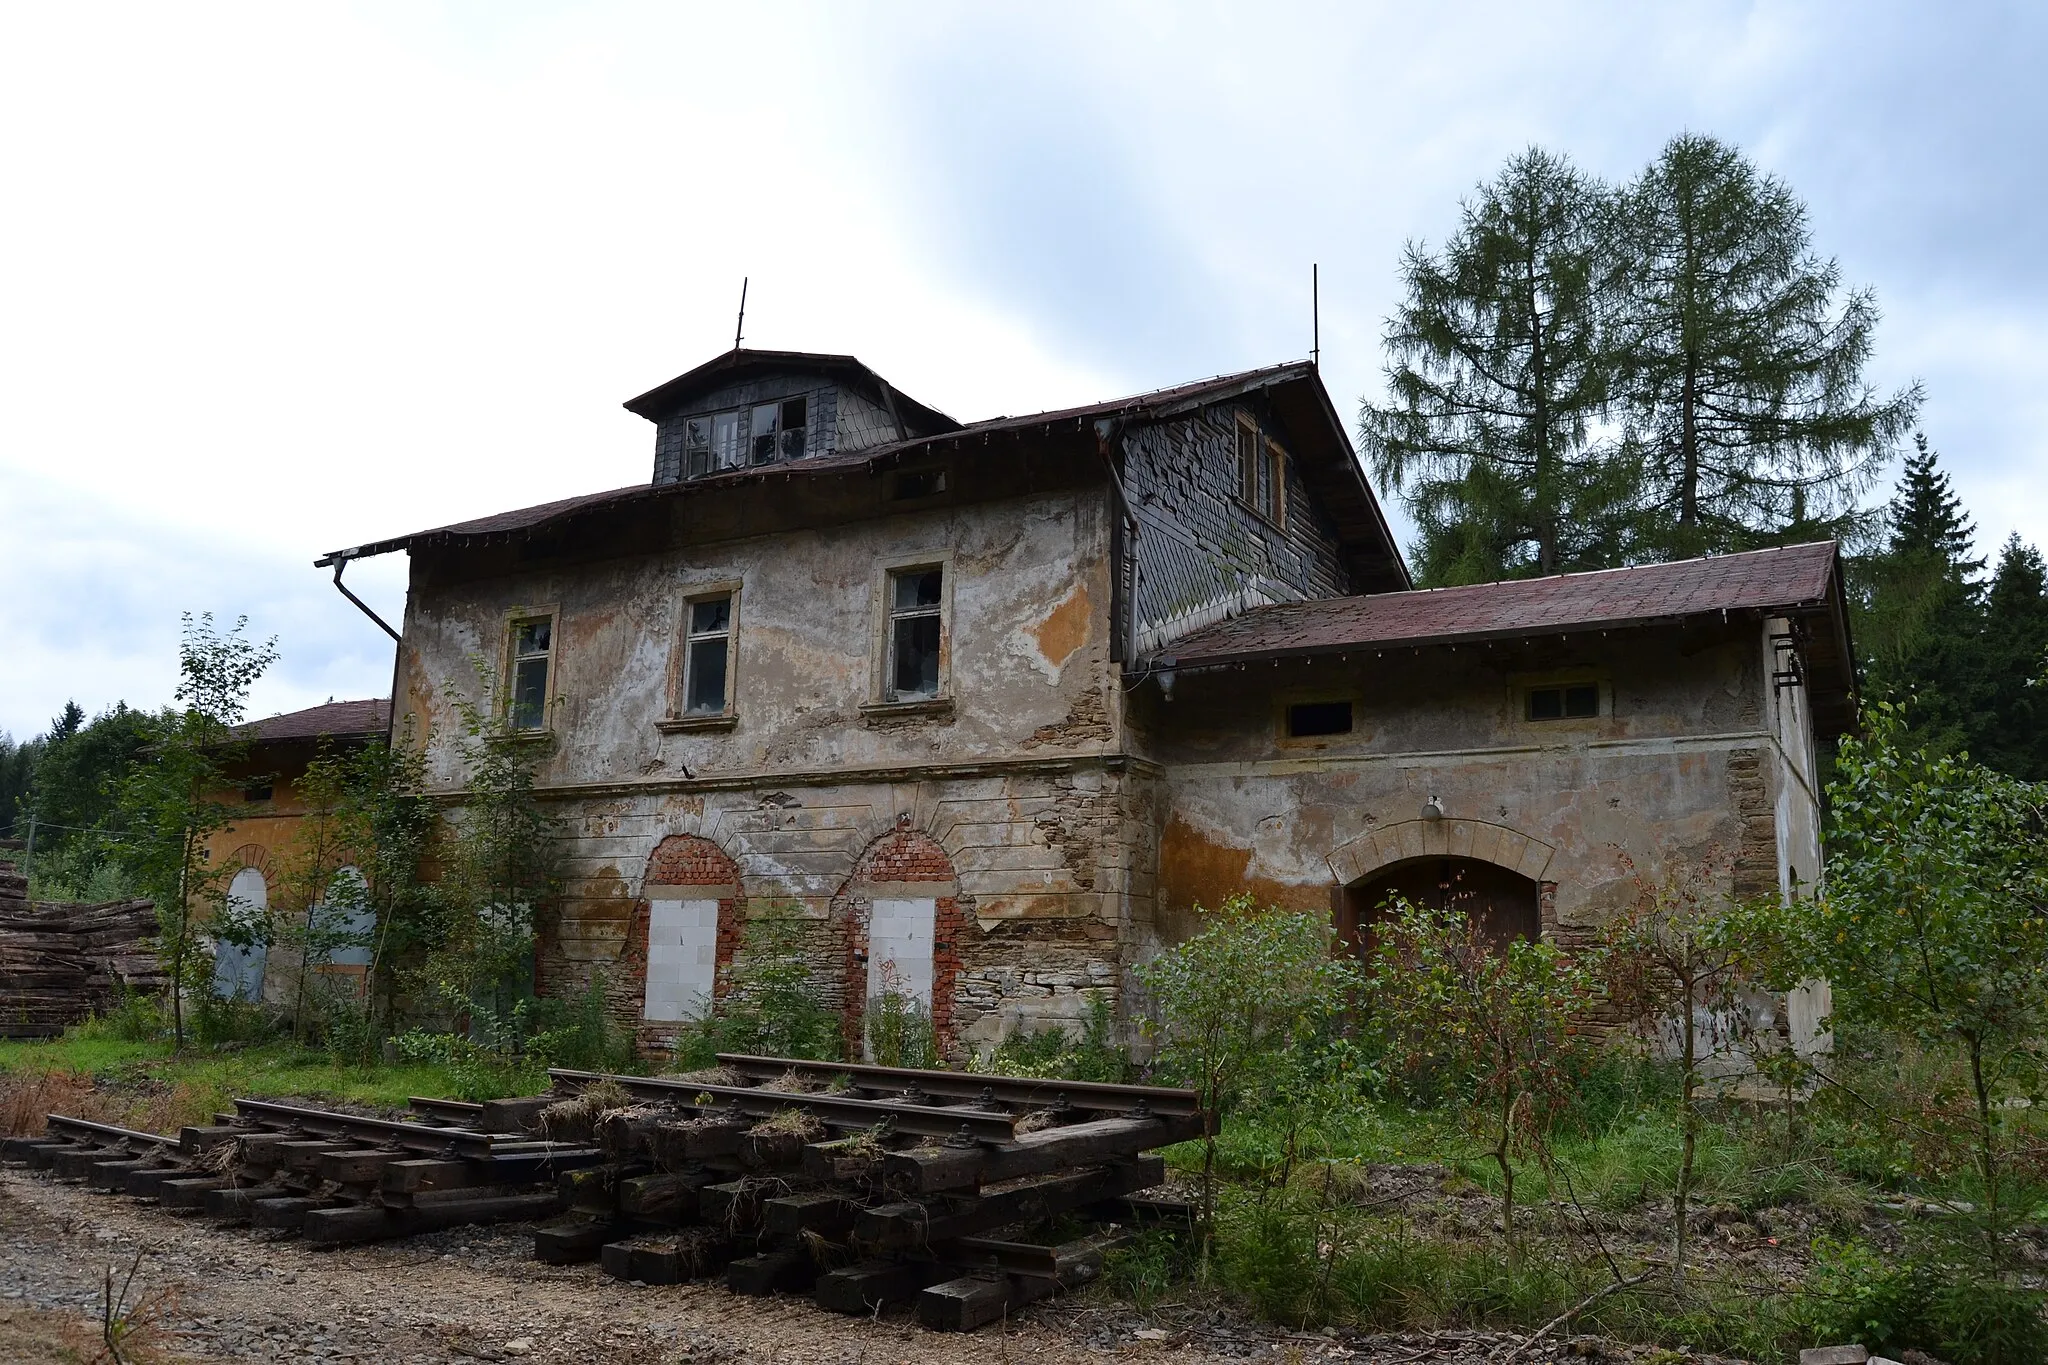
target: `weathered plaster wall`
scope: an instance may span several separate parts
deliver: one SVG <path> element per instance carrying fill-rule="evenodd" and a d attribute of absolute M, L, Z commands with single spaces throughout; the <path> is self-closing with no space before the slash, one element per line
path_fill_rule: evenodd
<path fill-rule="evenodd" d="M 814 963 L 822 1002 L 857 1015 L 845 964 L 858 950 L 879 840 L 926 838 L 951 868 L 952 959 L 944 1017 L 954 1052 L 1054 1019 L 1081 1019 L 1092 996 L 1116 999 L 1137 827 L 1127 814 L 1118 741 L 1122 700 L 1108 658 L 1108 501 L 1099 486 L 909 512 L 851 526 L 825 525 L 463 581 L 417 574 L 408 608 L 398 704 L 417 732 L 453 733 L 457 696 L 482 701 L 471 657 L 497 658 L 507 617 L 542 604 L 558 611 L 552 736 L 536 742 L 540 784 L 567 826 L 566 900 L 543 938 L 539 979 L 549 993 L 572 992 L 599 969 L 612 984 L 614 1011 L 637 1022 L 644 973 L 648 860 L 665 838 L 707 839 L 738 869 L 732 907 L 744 917 L 792 920 Z M 891 565 L 943 562 L 951 601 L 945 641 L 951 708 L 912 713 L 875 708 L 882 583 Z M 727 730 L 667 732 L 673 657 L 685 595 L 708 584 L 738 584 L 733 665 L 735 720 Z M 434 783 L 453 795 L 464 777 L 452 745 L 433 747 Z"/>
<path fill-rule="evenodd" d="M 1341 595 L 1349 590 L 1334 529 L 1308 492 L 1292 459 L 1286 460 L 1285 524 L 1276 527 L 1237 499 L 1236 439 L 1239 413 L 1248 413 L 1285 448 L 1289 438 L 1270 415 L 1235 404 L 1222 404 L 1195 415 L 1130 431 L 1125 437 L 1125 483 L 1140 529 L 1137 543 L 1136 640 L 1141 655 L 1175 637 L 1259 603 Z"/>
<path fill-rule="evenodd" d="M 1157 934 L 1168 941 L 1187 931 L 1193 904 L 1213 905 L 1238 888 L 1289 909 L 1327 910 L 1337 887 L 1399 858 L 1462 852 L 1505 864 L 1554 889 L 1546 914 L 1564 937 L 1586 932 L 1635 896 L 1635 872 L 1655 877 L 1677 862 L 1705 867 L 1732 859 L 1734 881 L 1776 879 L 1778 862 L 1771 792 L 1768 688 L 1747 626 L 1628 632 L 1491 648 L 1409 650 L 1180 676 L 1168 702 L 1149 689 L 1132 734 L 1165 771 Z M 1598 719 L 1540 722 L 1523 720 L 1520 686 L 1556 675 L 1592 676 L 1603 686 L 1603 713 Z M 1290 701 L 1351 698 L 1358 724 L 1352 735 L 1301 741 L 1283 739 L 1284 708 Z M 1444 849 L 1408 848 L 1431 796 L 1442 805 Z M 1387 829 L 1403 829 L 1392 849 L 1376 849 L 1374 839 Z"/>

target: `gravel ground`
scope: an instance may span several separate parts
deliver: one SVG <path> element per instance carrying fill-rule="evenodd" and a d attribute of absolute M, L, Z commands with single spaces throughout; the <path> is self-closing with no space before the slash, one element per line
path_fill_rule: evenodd
<path fill-rule="evenodd" d="M 10 1167 L 0 1170 L 0 1361 L 86 1360 L 91 1350 L 66 1355 L 58 1338 L 96 1336 L 106 1271 L 122 1276 L 141 1251 L 130 1300 L 146 1302 L 157 1360 L 432 1362 L 504 1361 L 782 1365 L 1052 1365 L 1117 1358 L 1168 1361 L 1477 1365 L 1505 1342 L 1483 1334 L 1358 1338 L 1280 1335 L 1221 1313 L 1153 1320 L 1095 1295 L 1035 1306 L 1010 1324 L 967 1336 L 923 1332 L 905 1311 L 867 1322 L 823 1312 L 802 1298 L 740 1298 L 715 1285 L 636 1287 L 603 1277 L 594 1264 L 554 1268 L 530 1260 L 531 1224 L 468 1228 L 358 1248 L 313 1250 L 284 1234 L 228 1229 Z M 1642 1353 L 1581 1340 L 1556 1344 L 1557 1359 L 1625 1361 Z"/>

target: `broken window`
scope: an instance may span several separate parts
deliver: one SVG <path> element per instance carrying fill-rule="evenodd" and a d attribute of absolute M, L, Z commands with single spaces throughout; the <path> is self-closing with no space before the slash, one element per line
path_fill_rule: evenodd
<path fill-rule="evenodd" d="M 684 465 L 687 477 L 693 478 L 746 465 L 761 465 L 804 456 L 807 438 L 808 401 L 801 396 L 740 409 L 684 419 Z"/>
<path fill-rule="evenodd" d="M 728 710 L 733 596 L 729 593 L 690 601 L 686 633 L 683 686 L 685 715 L 720 715 Z"/>
<path fill-rule="evenodd" d="M 1530 688 L 1526 695 L 1526 718 L 1531 721 L 1597 717 L 1599 713 L 1599 687 L 1595 682 Z"/>
<path fill-rule="evenodd" d="M 1284 452 L 1276 442 L 1263 438 L 1256 422 L 1248 416 L 1240 416 L 1235 431 L 1235 456 L 1237 496 L 1243 504 L 1276 525 L 1282 523 L 1284 512 Z"/>
<path fill-rule="evenodd" d="M 890 700 L 911 700 L 937 697 L 940 684 L 942 569 L 934 567 L 899 571 L 891 574 L 886 697 Z"/>
<path fill-rule="evenodd" d="M 1348 734 L 1353 730 L 1353 709 L 1350 700 L 1290 704 L 1287 709 L 1288 734 L 1290 738 L 1300 738 Z"/>
<path fill-rule="evenodd" d="M 546 720 L 546 702 L 551 658 L 552 616 L 513 621 L 510 657 L 510 688 L 507 720 L 510 728 L 516 730 L 536 730 L 544 728 Z"/>

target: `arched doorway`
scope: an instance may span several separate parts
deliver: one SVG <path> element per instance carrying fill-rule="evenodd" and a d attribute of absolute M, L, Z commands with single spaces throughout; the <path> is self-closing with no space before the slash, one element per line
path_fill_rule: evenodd
<path fill-rule="evenodd" d="M 643 1044 L 685 1022 L 707 1016 L 722 985 L 722 974 L 731 964 L 745 912 L 738 865 L 717 843 L 697 835 L 672 835 L 663 839 L 650 854 L 624 964 L 627 983 L 640 994 Z"/>
<path fill-rule="evenodd" d="M 833 915 L 845 935 L 844 1030 L 849 1049 L 865 1054 L 867 1047 L 865 1021 L 868 1008 L 887 994 L 894 994 L 928 1013 L 937 1050 L 943 1057 L 949 1048 L 963 918 L 955 869 L 945 849 L 927 833 L 903 825 L 871 842 L 833 903 Z"/>
<path fill-rule="evenodd" d="M 215 940 L 214 995 L 227 1000 L 255 1001 L 261 999 L 268 950 L 263 938 L 259 935 L 249 946 L 241 946 L 223 939 Z M 245 865 L 235 873 L 229 885 L 224 917 L 244 925 L 257 925 L 267 917 L 267 878 L 258 866 Z"/>
<path fill-rule="evenodd" d="M 1385 917 L 1388 899 L 1398 897 L 1418 906 L 1461 913 L 1473 921 L 1486 941 L 1501 949 L 1517 939 L 1536 941 L 1541 935 L 1541 886 L 1537 881 L 1511 869 L 1469 857 L 1434 856 L 1394 863 L 1345 889 L 1348 907 L 1362 951 L 1370 951 L 1374 925 Z"/>

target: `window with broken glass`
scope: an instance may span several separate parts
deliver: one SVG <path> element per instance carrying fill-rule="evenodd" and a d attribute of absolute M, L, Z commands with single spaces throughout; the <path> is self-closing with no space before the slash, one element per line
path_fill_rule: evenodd
<path fill-rule="evenodd" d="M 546 723 L 546 703 L 550 670 L 553 618 L 548 616 L 516 620 L 511 625 L 510 680 L 507 722 L 510 729 L 531 731 L 544 728 Z"/>
<path fill-rule="evenodd" d="M 683 711 L 686 716 L 715 716 L 727 713 L 730 702 L 730 670 L 733 596 L 729 593 L 695 599 L 689 603 L 684 656 Z"/>
<path fill-rule="evenodd" d="M 723 471 L 802 457 L 806 449 L 808 408 L 807 398 L 797 397 L 684 419 L 685 468 L 690 478 Z"/>
<path fill-rule="evenodd" d="M 929 699 L 939 695 L 942 624 L 942 569 L 932 567 L 897 571 L 890 576 L 888 651 L 885 696 L 890 701 Z"/>
<path fill-rule="evenodd" d="M 1589 683 L 1529 688 L 1526 694 L 1525 718 L 1531 722 L 1596 717 L 1600 714 L 1600 691 L 1598 683 Z"/>

